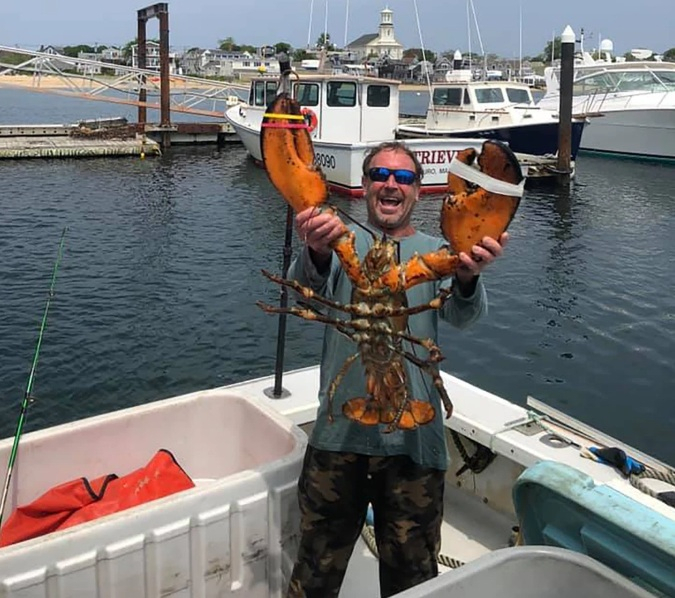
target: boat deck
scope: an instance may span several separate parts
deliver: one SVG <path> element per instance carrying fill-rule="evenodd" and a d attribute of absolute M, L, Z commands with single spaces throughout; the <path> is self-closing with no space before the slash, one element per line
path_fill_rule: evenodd
<path fill-rule="evenodd" d="M 464 562 L 468 562 L 497 549 L 507 547 L 512 536 L 512 527 L 516 524 L 515 519 L 497 512 L 477 498 L 448 483 L 446 489 L 444 512 L 445 516 L 441 531 L 442 535 L 441 555 Z M 356 596 L 365 598 L 379 596 L 378 561 L 361 536 L 354 550 L 340 594 L 340 598 L 352 598 Z M 451 569 L 441 564 L 438 569 L 441 574 Z"/>

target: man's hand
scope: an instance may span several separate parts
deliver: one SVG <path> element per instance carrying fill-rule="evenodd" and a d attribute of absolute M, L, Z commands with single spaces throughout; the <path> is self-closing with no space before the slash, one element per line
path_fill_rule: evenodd
<path fill-rule="evenodd" d="M 509 238 L 508 233 L 504 232 L 497 241 L 490 237 L 484 237 L 481 242 L 473 246 L 470 254 L 463 252 L 459 253 L 460 265 L 454 277 L 460 285 L 460 291 L 464 291 L 475 279 L 483 270 L 487 266 L 499 257 L 503 255 L 503 251 L 507 244 Z"/>
<path fill-rule="evenodd" d="M 310 249 L 310 254 L 315 264 L 319 268 L 326 265 L 330 260 L 332 252 L 331 244 L 346 232 L 346 227 L 337 215 L 329 211 L 322 212 L 315 208 L 309 208 L 297 214 L 295 219 L 296 229 L 299 236 Z"/>

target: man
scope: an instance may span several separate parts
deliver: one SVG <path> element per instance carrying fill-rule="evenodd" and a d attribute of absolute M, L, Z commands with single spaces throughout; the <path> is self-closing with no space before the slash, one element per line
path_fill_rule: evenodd
<path fill-rule="evenodd" d="M 411 399 L 429 401 L 435 409 L 434 420 L 415 429 L 384 433 L 385 424 L 366 426 L 343 415 L 342 404 L 355 397 L 366 397 L 364 373 L 360 363 L 354 363 L 344 374 L 336 390 L 333 409 L 334 421 L 329 422 L 327 390 L 347 359 L 355 353 L 356 345 L 333 327 L 327 326 L 324 338 L 319 391 L 320 405 L 299 479 L 299 499 L 302 517 L 300 548 L 289 586 L 289 597 L 328 598 L 337 596 L 355 543 L 364 523 L 369 502 L 373 506 L 375 534 L 380 557 L 379 572 L 381 597 L 391 596 L 437 575 L 447 454 L 443 423 L 444 415 L 437 392 L 426 373 L 407 363 L 406 376 Z M 363 161 L 363 180 L 369 227 L 398 243 L 401 264 L 417 253 L 428 253 L 446 242 L 415 230 L 410 219 L 418 199 L 423 169 L 413 153 L 401 142 L 387 142 L 372 150 Z M 468 254 L 460 253 L 461 266 L 452 280 L 419 284 L 406 291 L 409 306 L 427 303 L 439 294 L 440 288 L 452 285 L 453 293 L 441 310 L 429 310 L 408 318 L 408 332 L 415 337 L 436 340 L 438 316 L 459 328 L 467 327 L 487 310 L 487 299 L 479 273 L 501 254 L 508 238 L 505 233 L 498 241 L 487 237 Z M 344 233 L 344 225 L 336 215 L 310 208 L 296 215 L 296 227 L 306 246 L 289 270 L 289 276 L 335 302 L 350 303 L 352 287 L 330 245 Z M 361 259 L 372 243 L 372 236 L 356 227 L 356 248 Z M 405 342 L 404 349 L 413 353 L 421 350 Z M 335 312 L 334 316 L 344 318 L 344 313 Z"/>

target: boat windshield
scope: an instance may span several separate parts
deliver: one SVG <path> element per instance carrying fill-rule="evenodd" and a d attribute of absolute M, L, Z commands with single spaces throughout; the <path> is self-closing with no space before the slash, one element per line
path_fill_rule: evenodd
<path fill-rule="evenodd" d="M 512 88 L 506 87 L 506 93 L 509 101 L 514 103 L 521 104 L 529 104 L 533 103 L 533 99 L 529 90 L 530 89 Z"/>
<path fill-rule="evenodd" d="M 488 88 L 476 88 L 475 90 L 476 98 L 477 102 L 482 104 L 489 103 L 501 103 L 505 102 L 503 92 L 501 88 Z"/>
<path fill-rule="evenodd" d="M 435 88 L 433 91 L 432 101 L 435 106 L 460 106 L 462 102 L 462 88 L 458 87 L 454 87 L 452 88 Z"/>
<path fill-rule="evenodd" d="M 309 83 L 301 82 L 295 84 L 294 89 L 295 96 L 298 102 L 302 106 L 319 106 L 319 85 L 316 83 Z"/>
<path fill-rule="evenodd" d="M 574 82 L 574 95 L 583 95 L 603 93 L 638 92 L 652 93 L 675 90 L 675 71 L 669 71 L 653 72 L 649 70 L 641 71 L 618 71 L 601 73 L 582 78 Z"/>
<path fill-rule="evenodd" d="M 277 79 L 273 80 L 263 80 L 253 81 L 250 88 L 248 104 L 251 106 L 267 106 L 272 100 L 275 97 L 278 85 Z"/>

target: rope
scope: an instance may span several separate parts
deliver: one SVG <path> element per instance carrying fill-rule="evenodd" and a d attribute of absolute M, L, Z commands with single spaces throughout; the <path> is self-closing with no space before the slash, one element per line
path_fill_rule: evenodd
<path fill-rule="evenodd" d="M 373 526 L 365 524 L 363 527 L 361 535 L 365 543 L 376 558 L 379 558 L 379 553 L 377 547 Z M 439 554 L 436 561 L 443 566 L 455 569 L 460 567 L 466 563 L 443 554 Z"/>
<path fill-rule="evenodd" d="M 644 483 L 641 479 L 653 479 L 665 482 L 675 487 L 675 472 L 671 470 L 664 472 L 646 466 L 643 472 L 639 474 L 632 474 L 629 476 L 629 480 L 632 486 L 644 493 L 663 502 L 663 498 L 655 491 Z"/>

